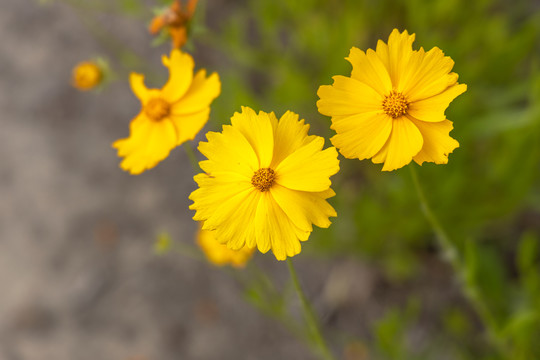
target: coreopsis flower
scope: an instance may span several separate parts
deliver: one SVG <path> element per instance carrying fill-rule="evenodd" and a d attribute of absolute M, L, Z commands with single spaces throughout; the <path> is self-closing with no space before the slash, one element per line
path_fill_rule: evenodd
<path fill-rule="evenodd" d="M 164 65 L 169 69 L 170 76 L 168 81 L 162 89 L 148 89 L 144 84 L 144 75 L 132 73 L 130 79 L 132 89 L 141 102 L 142 108 L 140 112 L 130 123 L 130 138 L 120 139 L 113 143 L 113 147 L 118 149 L 118 155 L 124 158 L 120 165 L 123 170 L 128 171 L 132 174 L 139 174 L 147 169 L 151 169 L 168 156 L 171 150 L 188 140 L 192 140 L 207 122 L 209 117 L 211 102 L 219 95 L 221 85 L 217 72 L 207 77 L 204 68 L 193 75 L 194 62 L 191 56 L 178 50 L 172 50 L 170 57 L 163 56 L 162 60 Z"/>
<path fill-rule="evenodd" d="M 76 88 L 82 91 L 85 91 L 93 89 L 101 83 L 103 79 L 103 69 L 99 66 L 97 62 L 93 61 L 85 61 L 81 62 L 74 67 L 72 73 L 72 85 Z"/>
<path fill-rule="evenodd" d="M 163 29 L 167 30 L 172 40 L 173 48 L 181 48 L 187 42 L 188 36 L 188 30 L 190 21 L 195 11 L 198 0 L 188 0 L 184 11 L 180 0 L 175 0 L 163 13 L 155 17 L 151 22 L 149 29 L 150 33 L 155 35 Z"/>
<path fill-rule="evenodd" d="M 256 247 L 264 253 L 271 249 L 279 261 L 295 255 L 301 251 L 300 241 L 306 241 L 313 229 L 312 224 L 325 228 L 330 225 L 329 217 L 336 217 L 336 212 L 326 200 L 335 195 L 331 187 L 330 177 L 339 171 L 339 162 L 336 149 L 332 147 L 323 150 L 324 138 L 308 135 L 309 126 L 294 113 L 288 111 L 278 120 L 274 113 L 256 112 L 244 106 L 241 113 L 235 113 L 231 119 L 231 125 L 224 125 L 221 133 L 207 132 L 207 142 L 201 142 L 198 148 L 208 159 L 199 163 L 204 172 L 194 177 L 199 187 L 189 197 L 194 202 L 189 208 L 196 210 L 195 220 L 204 221 L 203 230 L 212 230 L 217 240 L 235 251 L 245 246 Z"/>
<path fill-rule="evenodd" d="M 217 266 L 230 265 L 237 268 L 243 268 L 251 258 L 254 252 L 255 248 L 250 248 L 246 246 L 238 250 L 231 250 L 225 245 L 218 242 L 214 237 L 215 231 L 203 230 L 201 227 L 197 235 L 197 242 L 205 255 L 209 262 Z"/>
<path fill-rule="evenodd" d="M 433 162 L 437 164 L 447 164 L 449 154 L 460 145 L 449 134 L 453 127 L 451 120 L 446 119 L 445 112 L 451 101 L 467 89 L 467 85 L 458 83 L 458 74 L 451 72 L 454 64 L 453 60 L 436 47 L 426 52 L 423 48 L 413 52 L 412 45 L 416 35 L 394 29 L 390 36 L 387 44 L 379 40 L 375 51 L 369 48 L 366 53 L 353 46 L 347 59 L 353 66 L 351 77 L 335 76 L 333 85 L 319 87 L 318 94 L 320 98 L 317 104 L 320 113 L 332 117 L 332 128 L 338 133 L 331 138 L 332 142 L 346 158 L 371 159 L 375 163 L 384 163 L 382 171 L 390 171 L 400 168 L 414 160 L 420 165 L 424 162 Z"/>

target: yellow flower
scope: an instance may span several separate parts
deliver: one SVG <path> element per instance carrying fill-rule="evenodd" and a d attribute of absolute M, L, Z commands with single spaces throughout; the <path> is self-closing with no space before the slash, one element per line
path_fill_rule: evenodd
<path fill-rule="evenodd" d="M 132 121 L 130 125 L 130 138 L 120 139 L 113 143 L 113 147 L 118 149 L 118 155 L 125 158 L 120 165 L 125 170 L 133 174 L 138 174 L 157 165 L 160 161 L 166 158 L 172 149 L 188 140 L 192 140 L 207 122 L 210 111 L 210 103 L 219 95 L 221 86 L 218 75 L 214 73 L 207 78 L 205 69 L 200 70 L 193 76 L 194 63 L 191 55 L 173 49 L 169 58 L 163 56 L 162 60 L 164 65 L 169 68 L 170 78 L 162 89 L 147 89 L 144 83 L 144 75 L 132 73 L 130 79 L 132 89 L 141 102 L 142 108 L 140 112 Z"/>
<path fill-rule="evenodd" d="M 197 237 L 197 242 L 203 251 L 209 262 L 217 266 L 221 266 L 230 264 L 234 267 L 239 268 L 244 267 L 251 258 L 255 249 L 255 248 L 244 247 L 238 250 L 231 250 L 225 245 L 218 242 L 214 237 L 215 231 L 204 230 L 200 227 Z"/>
<path fill-rule="evenodd" d="M 298 115 L 288 111 L 278 120 L 274 114 L 261 112 L 257 115 L 251 108 L 243 107 L 241 113 L 235 113 L 231 119 L 232 125 L 224 125 L 222 133 L 210 132 L 206 135 L 208 142 L 200 142 L 198 149 L 209 159 L 199 163 L 205 172 L 194 177 L 200 187 L 189 196 L 194 202 L 189 208 L 196 210 L 195 220 L 204 221 L 203 229 L 214 231 L 217 240 L 232 249 L 240 249 L 245 246 L 256 247 L 264 253 L 271 249 L 278 261 L 297 254 L 301 251 L 300 241 L 307 240 L 315 225 L 326 228 L 330 225 L 329 216 L 336 217 L 336 212 L 325 200 L 334 195 L 329 177 L 340 171 L 336 148 L 323 149 L 324 139 L 318 136 L 308 136 L 309 125 L 298 119 Z"/>
<path fill-rule="evenodd" d="M 450 72 L 455 62 L 436 47 L 426 52 L 422 47 L 417 51 L 411 50 L 415 35 L 393 29 L 387 44 L 380 40 L 375 51 L 368 49 L 366 53 L 353 46 L 347 59 L 353 66 L 351 77 L 335 76 L 333 85 L 320 87 L 318 93 L 320 99 L 317 104 L 320 113 L 332 117 L 332 128 L 338 133 L 330 140 L 346 158 L 371 159 L 375 163 L 384 163 L 383 172 L 399 169 L 413 160 L 421 165 L 425 161 L 438 164 L 447 164 L 449 153 L 459 146 L 458 142 L 448 135 L 453 126 L 451 121 L 447 120 L 444 113 L 451 101 L 467 89 L 466 84 L 458 84 L 458 74 Z"/>
<path fill-rule="evenodd" d="M 91 61 L 80 62 L 73 70 L 72 73 L 72 85 L 81 91 L 85 91 L 90 90 L 100 84 L 103 78 L 103 74 L 102 70 L 95 62 Z"/>

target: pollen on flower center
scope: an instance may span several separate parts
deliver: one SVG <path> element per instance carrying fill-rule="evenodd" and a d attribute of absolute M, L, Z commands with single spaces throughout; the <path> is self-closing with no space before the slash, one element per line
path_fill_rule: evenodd
<path fill-rule="evenodd" d="M 393 90 L 382 102 L 383 109 L 385 113 L 394 119 L 406 114 L 409 104 L 403 94 Z"/>
<path fill-rule="evenodd" d="M 170 114 L 170 104 L 161 98 L 156 97 L 149 100 L 147 104 L 144 107 L 144 111 L 147 116 L 151 119 L 155 121 L 159 121 Z"/>
<path fill-rule="evenodd" d="M 251 180 L 252 185 L 256 188 L 262 192 L 268 191 L 274 183 L 275 177 L 275 173 L 273 169 L 269 168 L 261 168 L 255 172 Z"/>

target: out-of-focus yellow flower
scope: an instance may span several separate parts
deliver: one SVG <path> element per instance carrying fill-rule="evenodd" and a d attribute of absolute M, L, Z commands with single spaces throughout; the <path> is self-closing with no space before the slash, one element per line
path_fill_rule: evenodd
<path fill-rule="evenodd" d="M 173 48 L 180 48 L 187 43 L 189 23 L 195 11 L 198 0 L 188 0 L 184 11 L 182 7 L 180 0 L 175 0 L 163 13 L 155 17 L 151 22 L 149 29 L 150 33 L 155 35 L 163 29 L 166 28 L 170 36 L 171 36 Z"/>
<path fill-rule="evenodd" d="M 80 63 L 73 69 L 72 74 L 72 85 L 78 89 L 82 91 L 90 90 L 94 88 L 102 82 L 103 78 L 103 70 L 96 62 L 90 61 L 85 61 Z"/>
<path fill-rule="evenodd" d="M 417 51 L 411 50 L 415 35 L 393 29 L 387 44 L 379 40 L 376 50 L 368 49 L 366 53 L 353 46 L 347 59 L 353 66 L 351 77 L 335 76 L 333 85 L 320 87 L 318 93 L 320 99 L 317 104 L 320 113 L 332 117 L 332 128 L 338 133 L 330 140 L 346 158 L 371 159 L 375 163 L 384 163 L 382 171 L 390 171 L 400 168 L 414 160 L 420 165 L 424 162 L 433 162 L 437 164 L 447 164 L 449 154 L 460 145 L 449 134 L 453 127 L 452 122 L 446 119 L 445 112 L 451 101 L 467 89 L 466 84 L 458 84 L 458 74 L 451 72 L 454 62 L 437 47 L 426 52 L 422 47 Z"/>
<path fill-rule="evenodd" d="M 148 89 L 144 84 L 144 75 L 132 73 L 130 79 L 132 89 L 141 102 L 142 108 L 140 112 L 130 123 L 130 138 L 120 139 L 113 143 L 113 147 L 119 150 L 117 155 L 124 158 L 120 165 L 123 170 L 128 171 L 132 174 L 139 174 L 147 169 L 151 169 L 168 156 L 171 150 L 188 140 L 192 140 L 208 121 L 211 103 L 220 93 L 221 85 L 217 72 L 207 77 L 204 68 L 193 75 L 194 62 L 191 56 L 178 50 L 172 50 L 170 57 L 163 56 L 162 60 L 164 65 L 169 69 L 170 76 L 168 81 L 162 89 Z"/>
<path fill-rule="evenodd" d="M 256 248 L 250 248 L 246 246 L 238 250 L 231 250 L 225 245 L 218 242 L 215 237 L 215 231 L 203 230 L 201 226 L 197 235 L 197 243 L 203 251 L 209 262 L 217 266 L 232 265 L 233 267 L 240 268 L 244 267 L 251 258 L 255 249 Z"/>
<path fill-rule="evenodd" d="M 213 231 L 217 240 L 232 249 L 240 249 L 245 246 L 256 247 L 264 253 L 271 249 L 278 260 L 284 260 L 301 252 L 300 241 L 306 241 L 313 229 L 313 224 L 326 229 L 331 223 L 328 217 L 336 217 L 336 212 L 326 200 L 335 195 L 331 187 L 330 177 L 339 171 L 338 151 L 332 147 L 323 150 L 324 140 L 321 136 L 308 136 L 309 125 L 298 119 L 298 115 L 288 111 L 278 120 L 274 114 L 261 112 L 257 115 L 251 108 L 243 107 L 241 113 L 234 113 L 230 125 L 224 125 L 222 133 L 210 132 L 206 135 L 208 142 L 200 142 L 198 149 L 209 159 L 198 163 L 205 172 L 194 177 L 200 187 L 189 196 L 194 202 L 189 208 L 196 210 L 195 220 L 204 222 L 203 229 Z"/>

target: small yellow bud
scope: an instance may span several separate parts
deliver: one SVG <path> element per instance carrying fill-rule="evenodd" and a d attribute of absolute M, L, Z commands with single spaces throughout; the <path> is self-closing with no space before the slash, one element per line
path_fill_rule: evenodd
<path fill-rule="evenodd" d="M 103 76 L 103 72 L 101 68 L 94 62 L 88 61 L 79 63 L 73 70 L 72 75 L 72 85 L 81 91 L 85 91 L 90 90 L 94 88 L 102 82 Z"/>

